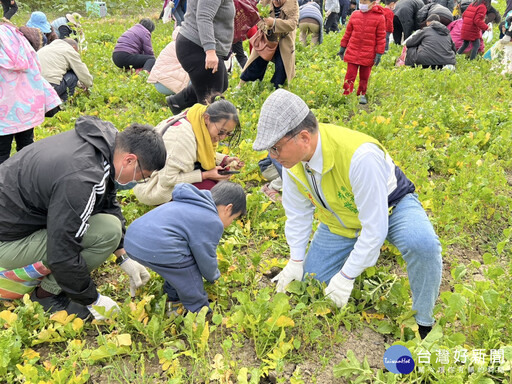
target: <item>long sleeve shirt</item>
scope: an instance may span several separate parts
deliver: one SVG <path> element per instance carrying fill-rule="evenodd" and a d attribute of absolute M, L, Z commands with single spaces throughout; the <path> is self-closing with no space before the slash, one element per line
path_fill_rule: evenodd
<path fill-rule="evenodd" d="M 356 277 L 362 273 L 365 269 L 375 264 L 379 256 L 381 247 L 387 235 L 388 229 L 388 181 L 394 170 L 395 166 L 390 158 L 377 145 L 370 143 L 364 143 L 355 151 L 350 165 L 349 176 L 356 205 L 359 213 L 358 217 L 362 225 L 362 230 L 342 270 L 347 276 Z M 309 200 L 299 192 L 296 185 L 287 172 L 283 172 L 283 204 L 287 218 L 285 229 L 286 238 L 290 248 L 290 257 L 295 260 L 301 260 L 305 258 L 307 246 L 309 241 L 315 208 Z M 323 163 L 321 147 L 321 140 L 320 135 L 315 153 L 307 164 L 310 172 L 305 172 L 311 186 L 313 176 L 315 179 L 320 200 L 326 201 L 321 188 L 321 175 Z"/>
<path fill-rule="evenodd" d="M 87 67 L 82 61 L 80 55 L 70 44 L 63 40 L 57 39 L 50 44 L 40 49 L 37 53 L 41 66 L 41 72 L 43 77 L 51 84 L 60 84 L 66 72 L 71 69 L 82 83 L 87 87 L 91 87 L 93 84 L 93 78 Z"/>

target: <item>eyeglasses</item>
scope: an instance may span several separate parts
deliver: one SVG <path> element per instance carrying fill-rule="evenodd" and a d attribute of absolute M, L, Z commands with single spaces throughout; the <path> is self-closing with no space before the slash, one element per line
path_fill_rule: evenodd
<path fill-rule="evenodd" d="M 235 134 L 234 130 L 229 132 L 223 129 L 219 129 L 217 125 L 215 123 L 215 128 L 216 128 L 218 132 L 218 136 L 222 136 L 231 137 Z"/>
<path fill-rule="evenodd" d="M 138 185 L 139 184 L 143 184 L 147 182 L 147 180 L 144 175 L 143 172 L 142 168 L 140 164 L 140 162 L 137 158 L 137 163 L 140 170 L 142 176 L 142 180 L 137 180 Z"/>
<path fill-rule="evenodd" d="M 281 148 L 288 142 L 300 133 L 302 131 L 299 131 L 297 132 L 288 138 L 289 139 L 279 145 L 279 150 L 278 147 L 277 146 L 273 146 L 268 149 L 270 155 L 277 157 L 279 157 L 279 152 L 280 148 Z"/>

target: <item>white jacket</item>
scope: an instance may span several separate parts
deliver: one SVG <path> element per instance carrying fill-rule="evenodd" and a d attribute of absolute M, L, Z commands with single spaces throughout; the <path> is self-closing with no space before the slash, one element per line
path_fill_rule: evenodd
<path fill-rule="evenodd" d="M 179 124 L 169 127 L 164 133 L 163 138 L 167 153 L 166 163 L 163 169 L 154 172 L 146 183 L 138 184 L 133 190 L 136 197 L 141 203 L 149 205 L 159 205 L 168 202 L 172 199 L 172 193 L 175 185 L 179 183 L 198 183 L 202 181 L 201 169 L 193 169 L 197 160 L 197 141 L 191 124 L 186 118 L 182 118 Z M 165 127 L 170 120 L 174 119 L 174 115 L 158 124 L 155 128 L 158 132 L 162 132 Z M 216 165 L 221 163 L 225 156 L 224 154 L 216 153 Z"/>
<path fill-rule="evenodd" d="M 326 0 L 325 5 L 325 11 L 328 12 L 332 13 L 336 13 L 340 12 L 340 9 L 339 0 Z"/>

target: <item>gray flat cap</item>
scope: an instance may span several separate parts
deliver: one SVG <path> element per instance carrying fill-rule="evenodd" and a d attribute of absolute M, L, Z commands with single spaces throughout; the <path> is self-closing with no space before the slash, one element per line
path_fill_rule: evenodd
<path fill-rule="evenodd" d="M 306 103 L 298 96 L 284 89 L 278 89 L 271 94 L 265 101 L 262 107 L 258 123 L 256 140 L 253 144 L 253 149 L 257 151 L 266 150 L 276 143 L 290 131 L 297 127 L 303 121 L 310 111 Z"/>

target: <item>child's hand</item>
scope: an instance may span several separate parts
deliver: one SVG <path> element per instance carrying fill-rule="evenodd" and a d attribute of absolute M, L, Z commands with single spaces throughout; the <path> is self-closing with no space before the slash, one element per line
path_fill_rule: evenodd
<path fill-rule="evenodd" d="M 340 48 L 337 54 L 340 58 L 342 60 L 343 60 L 345 51 L 347 49 L 344 47 L 340 47 Z"/>
<path fill-rule="evenodd" d="M 377 66 L 380 62 L 382 55 L 383 54 L 379 54 L 377 53 L 375 58 L 374 61 L 374 65 Z"/>

